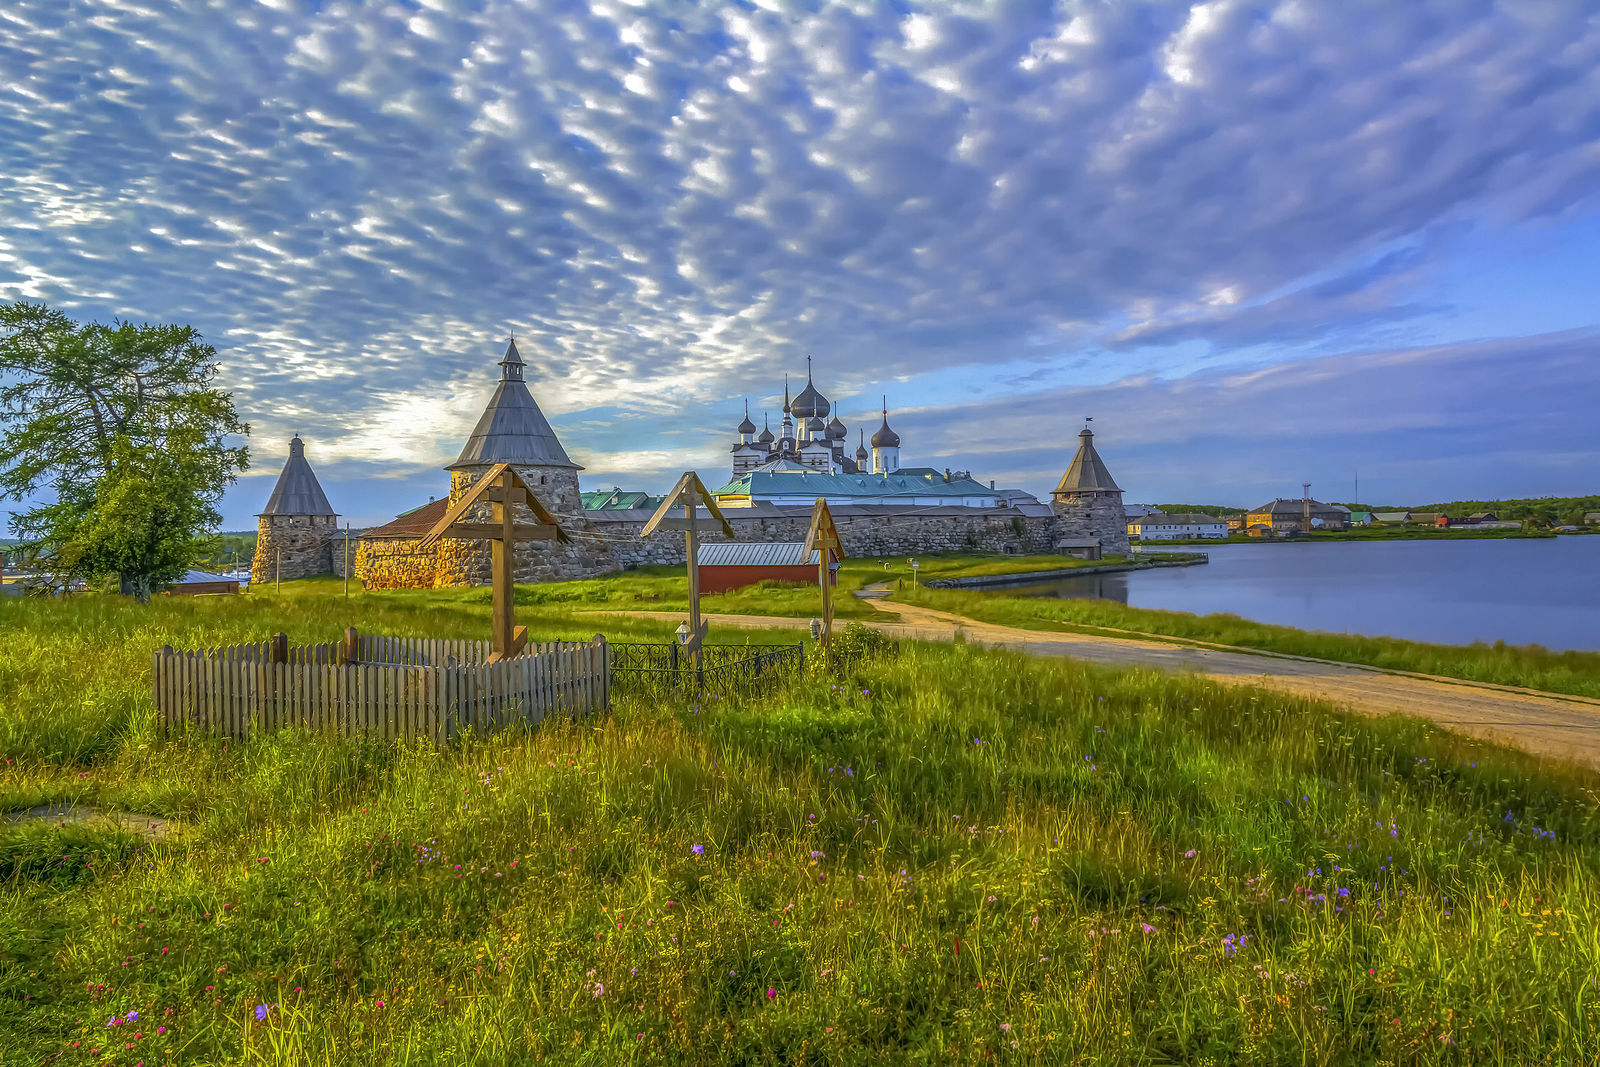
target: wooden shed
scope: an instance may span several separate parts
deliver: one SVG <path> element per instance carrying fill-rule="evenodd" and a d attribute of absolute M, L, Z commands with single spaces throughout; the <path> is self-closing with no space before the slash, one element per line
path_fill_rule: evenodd
<path fill-rule="evenodd" d="M 805 552 L 804 543 L 767 543 L 731 542 L 698 545 L 697 555 L 701 595 L 723 592 L 767 580 L 808 584 L 818 582 L 818 551 Z M 830 568 L 830 584 L 837 584 L 837 564 Z"/>
<path fill-rule="evenodd" d="M 197 570 L 189 570 L 163 592 L 169 595 L 196 595 L 237 594 L 240 588 L 238 579 Z"/>

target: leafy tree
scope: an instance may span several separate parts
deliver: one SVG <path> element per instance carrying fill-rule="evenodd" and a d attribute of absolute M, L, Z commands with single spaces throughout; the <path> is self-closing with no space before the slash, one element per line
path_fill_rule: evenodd
<path fill-rule="evenodd" d="M 217 352 L 189 325 L 81 324 L 41 304 L 0 305 L 0 446 L 0 496 L 35 504 L 13 515 L 10 528 L 64 575 L 98 578 L 117 571 L 142 600 L 154 586 L 177 577 L 205 545 L 209 529 L 220 521 L 215 503 L 248 462 L 248 448 L 227 438 L 250 432 L 236 415 L 230 393 L 214 388 Z"/>

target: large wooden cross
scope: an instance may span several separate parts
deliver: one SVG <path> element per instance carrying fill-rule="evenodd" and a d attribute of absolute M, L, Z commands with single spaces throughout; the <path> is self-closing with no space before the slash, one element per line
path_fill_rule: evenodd
<path fill-rule="evenodd" d="M 825 666 L 830 662 L 833 615 L 831 568 L 831 560 L 842 561 L 846 558 L 839 535 L 825 498 L 818 497 L 814 504 L 809 528 L 803 546 L 804 553 L 817 552 L 819 560 L 819 582 L 821 594 L 821 629 L 820 638 Z"/>
<path fill-rule="evenodd" d="M 517 655 L 527 645 L 527 628 L 514 626 L 513 610 L 514 582 L 514 542 L 555 540 L 567 544 L 572 540 L 510 465 L 502 462 L 489 469 L 422 538 L 421 545 L 428 548 L 442 538 L 491 540 L 492 632 L 491 663 Z M 461 521 L 471 507 L 486 502 L 491 504 L 491 523 Z M 536 521 L 532 524 L 516 522 L 514 508 L 518 503 L 528 508 Z"/>
<path fill-rule="evenodd" d="M 684 643 L 696 673 L 697 684 L 702 677 L 702 646 L 707 627 L 700 617 L 699 595 L 697 506 L 703 505 L 720 526 L 729 540 L 736 540 L 733 529 L 716 505 L 714 499 L 694 472 L 685 472 L 642 530 L 641 537 L 648 537 L 659 531 L 681 531 L 685 534 L 686 546 L 689 606 L 688 635 Z M 684 515 L 674 517 L 671 513 L 675 507 L 682 507 Z"/>

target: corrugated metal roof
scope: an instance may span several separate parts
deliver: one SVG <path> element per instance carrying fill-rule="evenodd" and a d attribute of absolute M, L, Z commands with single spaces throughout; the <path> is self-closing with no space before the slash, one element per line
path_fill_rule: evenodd
<path fill-rule="evenodd" d="M 290 442 L 289 455 L 278 480 L 261 515 L 303 515 L 330 516 L 335 514 L 327 498 L 304 455 L 304 446 L 297 434 Z"/>
<path fill-rule="evenodd" d="M 732 542 L 698 545 L 697 559 L 700 566 L 763 566 L 768 567 L 817 565 L 819 561 L 817 551 L 806 553 L 802 542 L 784 543 Z"/>
<path fill-rule="evenodd" d="M 177 585 L 221 582 L 236 581 L 232 577 L 216 574 L 195 569 L 190 569 L 172 584 Z"/>
<path fill-rule="evenodd" d="M 1146 515 L 1137 517 L 1129 517 L 1128 522 L 1132 524 L 1151 526 L 1174 525 L 1207 525 L 1226 524 L 1226 519 L 1199 513 L 1180 513 L 1174 514 Z"/>
<path fill-rule="evenodd" d="M 1304 498 L 1277 498 L 1270 503 L 1252 510 L 1250 514 L 1270 513 L 1276 515 L 1298 516 L 1303 514 L 1305 503 Z M 1313 516 L 1332 514 L 1341 516 L 1348 515 L 1350 511 L 1342 506 L 1327 504 L 1311 499 L 1310 505 Z"/>
<path fill-rule="evenodd" d="M 1092 431 L 1086 429 L 1080 432 L 1080 446 L 1069 467 L 1056 487 L 1056 492 L 1121 492 L 1094 447 Z"/>

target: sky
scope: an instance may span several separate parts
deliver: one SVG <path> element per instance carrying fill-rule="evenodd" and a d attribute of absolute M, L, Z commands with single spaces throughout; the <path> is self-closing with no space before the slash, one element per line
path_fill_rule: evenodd
<path fill-rule="evenodd" d="M 189 322 L 219 351 L 219 378 L 252 428 L 252 466 L 224 499 L 224 529 L 251 529 L 297 431 L 336 509 L 359 528 L 446 493 L 451 463 L 492 390 L 508 335 L 515 334 L 531 388 L 591 487 L 663 490 L 688 467 L 721 485 L 744 404 L 777 417 L 786 371 L 798 391 L 811 355 L 817 384 L 852 430 L 874 431 L 885 394 L 906 464 L 948 467 L 1046 495 L 1068 463 L 1085 416 L 1129 501 L 1254 505 L 1309 483 L 1325 498 L 1391 504 L 1597 492 L 1600 479 L 1600 12 L 1590 0 L 1133 3 L 628 3 L 75 0 L 7 0 L 0 8 L 0 299 L 44 301 L 81 319 Z"/>

